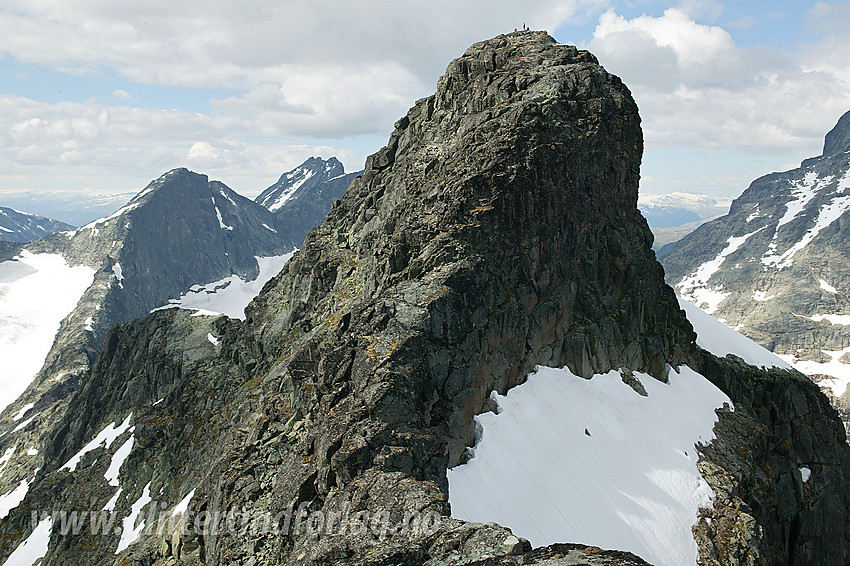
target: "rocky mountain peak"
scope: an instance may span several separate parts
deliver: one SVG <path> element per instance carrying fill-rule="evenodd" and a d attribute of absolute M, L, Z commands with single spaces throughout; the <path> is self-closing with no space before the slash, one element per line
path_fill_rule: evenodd
<path fill-rule="evenodd" d="M 182 195 L 181 199 L 190 195 L 197 196 L 199 192 L 209 192 L 209 179 L 207 175 L 193 172 L 183 167 L 170 170 L 151 182 L 141 191 L 130 200 L 129 205 L 138 204 L 149 201 L 155 194 L 157 198 L 173 198 L 178 195 Z"/>
<path fill-rule="evenodd" d="M 825 137 L 823 156 L 827 156 L 836 155 L 850 150 L 850 110 L 839 119 L 836 125 Z"/>
<path fill-rule="evenodd" d="M 465 522 L 451 515 L 447 469 L 465 462 L 476 439 L 475 415 L 495 408 L 491 394 L 519 386 L 536 366 L 569 367 L 576 379 L 623 368 L 624 388 L 637 369 L 665 382 L 669 367 L 692 363 L 730 392 L 736 411 L 722 413 L 724 426 L 739 428 L 705 474 L 719 482 L 717 512 L 702 523 L 704 557 L 741 565 L 740 556 L 787 556 L 797 561 L 814 547 L 817 557 L 844 556 L 844 453 L 834 449 L 830 432 L 816 449 L 797 431 L 826 421 L 816 395 L 800 395 L 795 380 L 701 352 L 650 248 L 652 234 L 636 207 L 642 139 L 637 107 L 627 88 L 586 52 L 558 44 L 544 32 L 518 32 L 476 44 L 449 66 L 434 95 L 420 100 L 398 121 L 386 147 L 371 156 L 322 224 L 309 232 L 301 248 L 249 306 L 243 322 L 166 310 L 114 328 L 57 425 L 27 497 L 0 523 L 0 559 L 33 535 L 32 513 L 49 507 L 106 509 L 126 527 L 121 531 L 69 536 L 46 523 L 45 564 L 90 564 L 389 564 L 426 565 L 570 562 L 640 564 L 635 557 L 564 545 L 529 553 L 530 545 L 499 525 Z M 345 528 L 318 533 L 277 523 L 286 508 L 334 519 Z M 253 521 L 243 529 L 183 529 L 204 517 L 225 517 L 234 510 Z M 804 508 L 798 464 L 820 461 L 806 489 L 817 503 L 839 501 L 829 513 Z M 385 514 L 393 527 L 381 536 L 348 527 L 361 515 Z M 174 530 L 135 529 L 142 508 L 150 526 L 163 517 L 184 519 Z M 439 518 L 433 529 L 407 529 L 408 511 Z M 113 445 L 98 444 L 102 432 L 116 435 Z M 575 468 L 568 479 L 580 487 L 584 477 Z M 235 233 L 215 226 L 213 231 L 228 241 Z M 601 437 L 586 430 L 581 442 L 597 442 Z M 274 528 L 253 528 L 268 516 Z"/>

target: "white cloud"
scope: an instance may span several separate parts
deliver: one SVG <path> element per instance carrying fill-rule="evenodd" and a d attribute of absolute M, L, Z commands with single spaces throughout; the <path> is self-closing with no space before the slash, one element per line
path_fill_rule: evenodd
<path fill-rule="evenodd" d="M 280 174 L 313 155 L 328 157 L 337 155 L 352 169 L 362 164 L 362 157 L 354 152 L 319 144 L 306 144 L 282 138 L 269 139 L 257 135 L 257 121 L 238 115 L 206 115 L 183 111 L 103 105 L 94 103 L 45 103 L 11 95 L 0 95 L 0 114 L 8 125 L 0 133 L 0 156 L 6 165 L 0 173 L 0 187 L 24 189 L 84 187 L 125 191 L 129 188 L 141 188 L 151 179 L 174 167 L 186 166 L 220 179 L 247 194 L 255 194 L 275 181 Z"/>
<path fill-rule="evenodd" d="M 601 16 L 593 37 L 588 46 L 611 72 L 620 75 L 632 90 L 641 110 L 648 145 L 684 146 L 710 151 L 797 152 L 800 158 L 815 154 L 825 134 L 839 116 L 850 107 L 850 92 L 846 72 L 850 67 L 850 61 L 833 56 L 831 64 L 812 65 L 809 60 L 767 47 L 746 48 L 737 45 L 730 34 L 721 27 L 699 24 L 679 9 L 667 9 L 660 17 L 642 16 L 628 20 L 610 10 Z"/>
<path fill-rule="evenodd" d="M 0 55 L 10 55 L 25 64 L 37 64 L 77 76 L 121 77 L 137 84 L 226 89 L 236 94 L 211 101 L 212 110 L 206 114 L 94 103 L 45 103 L 9 94 L 1 99 L 0 159 L 9 164 L 0 174 L 0 186 L 30 188 L 48 186 L 51 175 L 61 175 L 67 186 L 88 186 L 93 178 L 102 184 L 119 178 L 118 171 L 138 185 L 173 166 L 188 165 L 231 182 L 240 179 L 253 186 L 265 175 L 272 179 L 310 155 L 339 156 L 350 169 L 362 165 L 361 149 L 375 151 L 386 138 L 394 122 L 420 97 L 430 94 L 447 63 L 474 42 L 526 25 L 553 30 L 572 17 L 585 17 L 587 9 L 604 5 L 607 0 L 537 0 L 522 4 L 508 0 L 424 1 L 248 0 L 237 3 L 226 0 L 149 0 L 145 2 L 103 2 L 96 0 L 6 0 L 0 10 L 0 29 L 16 30 L 0 36 Z M 371 147 L 345 151 L 338 146 L 363 145 L 363 137 L 378 139 Z M 128 101 L 130 93 L 118 88 L 111 96 Z"/>
<path fill-rule="evenodd" d="M 524 22 L 533 27 L 554 29 L 583 8 L 605 4 L 603 0 L 539 0 L 521 5 L 510 0 L 446 0 L 403 2 L 384 0 L 364 0 L 356 2 L 281 0 L 248 0 L 236 4 L 227 0 L 156 0 L 129 3 L 53 0 L 8 0 L 0 14 L 0 28 L 16 30 L 0 38 L 0 50 L 25 61 L 91 73 L 106 66 L 137 82 L 186 86 L 214 86 L 236 88 L 280 80 L 279 71 L 290 65 L 338 66 L 396 63 L 430 83 L 456 53 L 474 41 L 514 29 Z"/>

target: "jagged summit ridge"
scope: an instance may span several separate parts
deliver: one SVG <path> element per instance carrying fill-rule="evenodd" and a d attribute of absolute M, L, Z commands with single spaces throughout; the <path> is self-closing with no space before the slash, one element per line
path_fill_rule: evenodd
<path fill-rule="evenodd" d="M 293 170 L 283 173 L 277 182 L 266 189 L 254 200 L 272 212 L 278 211 L 284 204 L 295 196 L 300 187 L 312 180 L 312 184 L 316 184 L 339 178 L 345 174 L 344 168 L 341 162 L 334 156 L 326 160 L 319 157 L 311 157 Z"/>
<path fill-rule="evenodd" d="M 277 182 L 258 195 L 255 201 L 265 207 L 276 216 L 279 225 L 297 245 L 302 242 L 311 228 L 322 222 L 330 209 L 333 202 L 342 197 L 353 179 L 360 175 L 362 171 L 346 174 L 342 164 L 335 156 L 325 160 L 319 157 L 311 157 L 294 169 L 283 174 Z"/>

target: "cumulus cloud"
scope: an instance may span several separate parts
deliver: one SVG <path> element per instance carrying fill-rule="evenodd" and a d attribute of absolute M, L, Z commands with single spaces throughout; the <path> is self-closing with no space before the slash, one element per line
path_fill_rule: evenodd
<path fill-rule="evenodd" d="M 342 66 L 393 61 L 430 82 L 450 58 L 473 41 L 513 29 L 524 22 L 533 27 L 553 29 L 584 7 L 602 5 L 604 0 L 539 0 L 521 5 L 510 0 L 436 0 L 429 2 L 402 2 L 383 0 L 340 2 L 333 0 L 248 0 L 237 3 L 226 0 L 152 0 L 145 2 L 68 2 L 64 0 L 9 0 L 0 14 L 0 28 L 17 30 L 0 38 L 0 49 L 24 61 L 87 72 L 107 66 L 137 82 L 183 86 L 220 86 L 238 88 L 282 78 L 279 73 L 289 65 Z"/>
<path fill-rule="evenodd" d="M 37 64 L 77 76 L 120 77 L 133 83 L 196 89 L 223 89 L 233 94 L 217 96 L 206 114 L 115 105 L 105 106 L 94 102 L 49 104 L 11 95 L 3 98 L 4 160 L 11 163 L 0 175 L 3 185 L 32 184 L 73 165 L 78 184 L 87 178 L 110 179 L 109 171 L 122 170 L 147 179 L 163 169 L 186 164 L 213 174 L 228 172 L 228 179 L 281 173 L 281 160 L 288 166 L 312 154 L 341 157 L 349 167 L 360 167 L 364 155 L 333 146 L 351 146 L 351 138 L 377 137 L 371 152 L 379 147 L 392 126 L 416 98 L 429 94 L 447 62 L 475 41 L 527 25 L 552 31 L 569 19 L 605 5 L 606 0 L 536 0 L 522 4 L 507 0 L 425 1 L 362 0 L 357 2 L 282 0 L 206 0 L 123 2 L 48 0 L 6 0 L 0 10 L 0 28 L 16 32 L 0 35 L 0 52 L 27 64 Z M 113 99 L 130 101 L 129 92 L 119 89 L 112 92 Z"/>
<path fill-rule="evenodd" d="M 850 68 L 850 61 L 834 57 L 831 64 L 812 65 L 808 60 L 772 48 L 739 46 L 725 29 L 696 22 L 682 10 L 670 8 L 659 17 L 645 16 L 627 19 L 610 10 L 602 15 L 588 46 L 609 70 L 621 76 L 633 91 L 642 112 L 645 134 L 648 144 L 689 147 L 717 151 L 811 151 L 821 143 L 824 135 L 838 116 L 850 106 L 846 71 Z"/>

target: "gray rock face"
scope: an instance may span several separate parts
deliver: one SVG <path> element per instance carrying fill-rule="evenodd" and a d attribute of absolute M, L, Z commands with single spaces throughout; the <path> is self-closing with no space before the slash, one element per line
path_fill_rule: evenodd
<path fill-rule="evenodd" d="M 45 217 L 21 212 L 7 207 L 0 207 L 0 240 L 12 242 L 29 242 L 57 232 L 75 229 L 71 225 Z"/>
<path fill-rule="evenodd" d="M 278 181 L 260 194 L 255 201 L 274 213 L 278 220 L 277 227 L 300 246 L 309 230 L 323 221 L 335 201 L 342 197 L 353 179 L 362 174 L 362 171 L 346 174 L 342 163 L 333 156 L 328 161 L 315 157 L 311 157 L 295 169 L 283 174 Z"/>
<path fill-rule="evenodd" d="M 704 225 L 682 240 L 662 259 L 669 282 L 685 297 L 772 351 L 786 356 L 801 370 L 820 383 L 837 404 L 850 380 L 850 365 L 840 359 L 850 345 L 850 209 L 850 153 L 845 153 L 850 117 L 848 112 L 827 136 L 823 156 L 805 160 L 800 168 L 767 175 L 757 180 L 734 202 L 728 215 Z"/>
<path fill-rule="evenodd" d="M 839 120 L 835 127 L 826 135 L 823 152 L 823 156 L 831 156 L 850 151 L 850 112 L 846 112 Z"/>
<path fill-rule="evenodd" d="M 474 440 L 473 416 L 485 409 L 489 392 L 517 386 L 536 364 L 565 365 L 582 376 L 621 367 L 644 371 L 664 380 L 666 366 L 690 363 L 732 396 L 739 417 L 755 437 L 727 435 L 710 462 L 716 491 L 733 489 L 717 523 L 736 528 L 701 532 L 704 563 L 768 564 L 781 553 L 799 565 L 848 556 L 847 506 L 850 449 L 828 404 L 809 381 L 788 372 L 768 373 L 702 352 L 650 249 L 651 235 L 636 206 L 642 140 L 636 106 L 623 82 L 606 72 L 590 53 L 557 44 L 544 32 L 518 32 L 476 44 L 450 64 L 434 95 L 421 100 L 397 123 L 387 146 L 367 160 L 366 168 L 290 262 L 249 306 L 245 322 L 166 310 L 111 330 L 93 367 L 53 431 L 42 465 L 25 500 L 0 523 L 0 557 L 8 555 L 33 530 L 33 511 L 114 508 L 107 516 L 118 522 L 146 503 L 146 527 L 165 521 L 116 554 L 123 532 L 68 534 L 53 530 L 46 559 L 51 564 L 359 564 L 388 565 L 523 564 L 642 564 L 636 556 L 573 544 L 534 550 L 504 527 L 463 522 L 450 517 L 446 471 Z M 108 425 L 126 421 L 133 424 L 110 445 L 86 453 L 74 473 L 61 466 Z M 811 477 L 807 498 L 825 503 L 808 507 L 786 472 L 804 461 L 823 466 L 823 481 Z M 135 440 L 115 485 L 103 477 L 130 436 Z M 775 517 L 779 505 L 796 504 L 797 518 Z M 304 517 L 321 518 L 323 527 L 304 525 Z"/>

